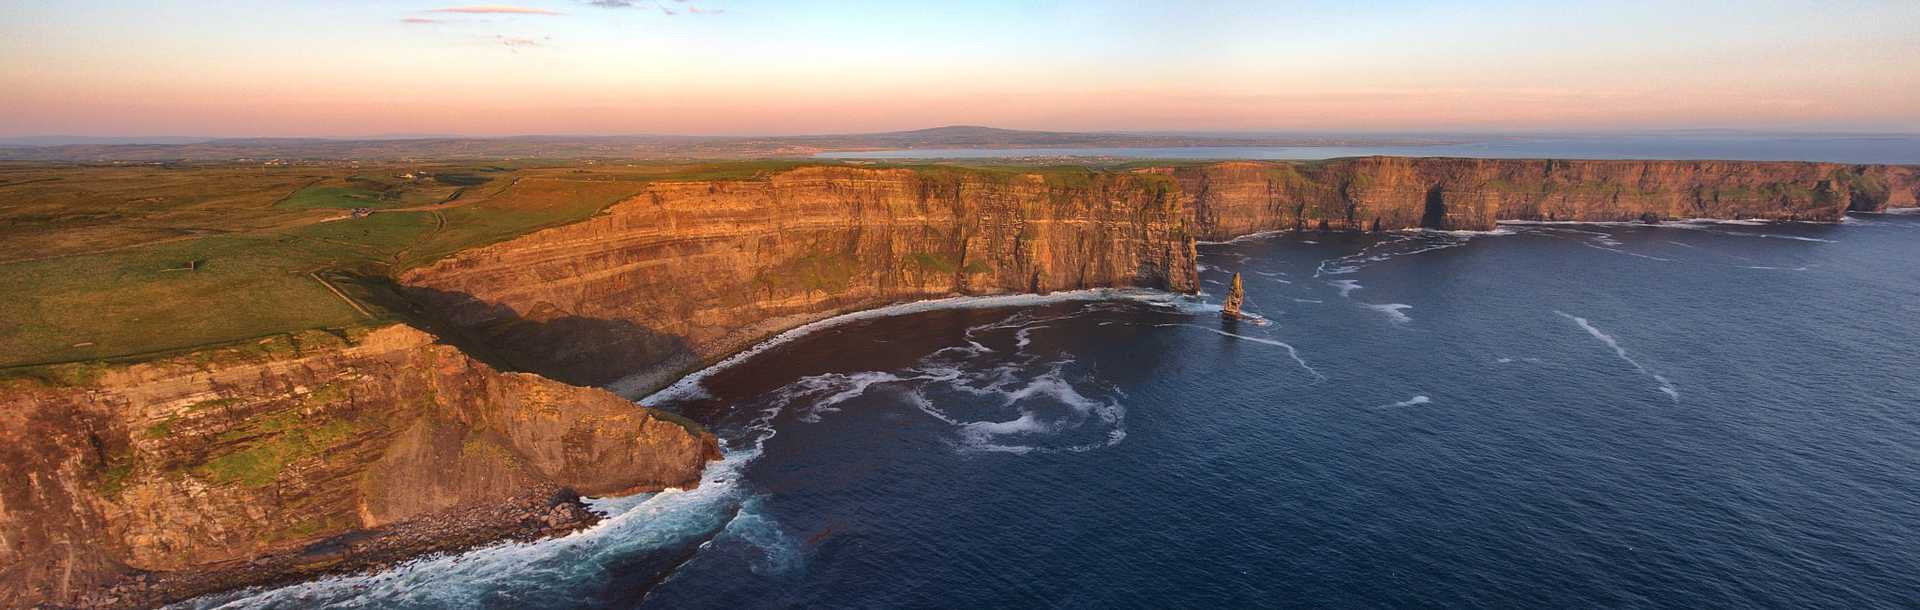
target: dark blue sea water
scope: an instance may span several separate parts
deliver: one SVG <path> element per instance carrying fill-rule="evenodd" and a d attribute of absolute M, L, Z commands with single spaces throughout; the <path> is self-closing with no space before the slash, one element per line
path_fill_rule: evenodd
<path fill-rule="evenodd" d="M 1865 135 L 1764 134 L 1734 133 L 1676 133 L 1595 135 L 1461 136 L 1446 144 L 1261 147 L 1049 148 L 975 148 L 915 149 L 821 153 L 818 157 L 848 159 L 980 159 L 1076 157 L 1175 159 L 1248 159 L 1305 160 L 1377 155 L 1427 157 L 1601 159 L 1687 159 L 1781 161 L 1801 160 L 1846 163 L 1920 164 L 1920 134 Z"/>
<path fill-rule="evenodd" d="M 1914 608 L 1920 599 L 1920 216 L 1862 215 L 1838 225 L 1504 226 L 1498 234 L 1280 235 L 1201 247 L 1207 295 L 1085 294 L 912 307 L 817 328 L 656 396 L 658 402 L 714 426 L 728 447 L 699 489 L 598 502 L 613 518 L 576 536 L 423 561 L 391 572 L 202 600 L 198 606 L 419 608 L 1384 607 Z M 1215 304 L 1234 270 L 1244 274 L 1251 309 L 1272 323 L 1222 322 Z"/>

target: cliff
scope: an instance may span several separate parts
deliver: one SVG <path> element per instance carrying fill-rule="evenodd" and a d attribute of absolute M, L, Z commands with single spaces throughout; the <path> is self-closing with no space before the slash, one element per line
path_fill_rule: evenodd
<path fill-rule="evenodd" d="M 563 487 L 593 495 L 697 485 L 704 462 L 718 454 L 712 435 L 603 391 L 574 387 L 522 373 L 499 373 L 411 327 L 394 325 L 344 338 L 318 332 L 121 368 L 76 366 L 59 384 L 15 379 L 0 389 L 0 565 L 0 607 L 47 603 L 99 606 L 137 605 L 487 541 L 514 533 L 534 534 L 580 526 L 591 518 L 572 508 L 548 510 L 568 499 Z"/>
<path fill-rule="evenodd" d="M 400 277 L 410 295 L 475 352 L 493 354 L 508 366 L 575 383 L 601 385 L 637 372 L 623 387 L 638 391 L 657 387 L 694 368 L 785 329 L 827 316 L 902 301 L 961 294 L 985 294 L 1125 286 L 1191 291 L 1197 282 L 1188 216 L 1174 181 L 1159 175 L 1052 171 L 1032 174 L 968 171 L 807 167 L 756 180 L 660 183 L 595 218 L 454 256 Z"/>
<path fill-rule="evenodd" d="M 622 391 L 641 393 L 774 333 L 826 316 L 901 301 L 952 295 L 1130 286 L 1189 291 L 1196 289 L 1192 238 L 1218 240 L 1271 230 L 1492 229 L 1499 220 L 1632 221 L 1706 217 L 1836 221 L 1847 211 L 1913 205 L 1920 182 L 1913 167 L 1794 163 L 1425 159 L 1375 157 L 1303 163 L 1235 162 L 1102 172 L 1040 168 L 1022 172 L 949 168 L 871 169 L 837 166 L 799 168 L 754 180 L 663 182 L 591 219 L 463 253 L 400 276 L 418 309 L 439 320 L 447 336 L 503 365 L 576 383 L 601 385 L 626 377 Z"/>
<path fill-rule="evenodd" d="M 749 179 L 658 182 L 587 220 L 461 252 L 396 277 L 388 309 L 413 312 L 444 340 L 402 324 L 345 337 L 313 332 L 131 366 L 71 365 L 49 381 L 0 381 L 0 607 L 42 603 L 123 606 L 385 562 L 423 552 L 570 530 L 590 521 L 566 492 L 609 494 L 697 484 L 703 462 L 718 455 L 713 436 L 586 384 L 641 393 L 780 331 L 839 313 L 929 297 L 1127 286 L 1195 291 L 1195 242 L 1277 230 L 1491 229 L 1500 220 L 1643 221 L 1705 217 L 1838 221 L 1846 211 L 1914 206 L 1920 180 L 1914 167 L 1781 163 L 1360 158 L 1308 163 L 1235 162 L 1121 170 L 804 167 Z"/>
<path fill-rule="evenodd" d="M 1489 230 L 1502 220 L 1611 222 L 1672 220 L 1694 218 L 1838 221 L 1848 210 L 1867 211 L 1914 206 L 1920 179 L 1915 167 L 1787 162 L 1524 160 L 1371 157 L 1311 163 L 1240 162 L 1154 170 L 1178 179 L 1182 196 L 1191 197 L 1195 231 L 1201 239 L 1222 240 L 1255 232 L 1279 230 L 1394 230 L 1398 229 Z"/>

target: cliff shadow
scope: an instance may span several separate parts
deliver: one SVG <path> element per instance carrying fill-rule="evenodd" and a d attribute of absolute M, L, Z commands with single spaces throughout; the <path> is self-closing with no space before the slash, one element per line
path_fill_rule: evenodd
<path fill-rule="evenodd" d="M 1431 229 L 1445 229 L 1447 221 L 1447 212 L 1443 187 L 1436 184 L 1428 190 L 1425 197 L 1420 227 Z"/>
<path fill-rule="evenodd" d="M 399 284 L 387 278 L 362 276 L 355 279 L 379 305 L 399 315 L 406 322 L 422 328 L 497 370 L 535 373 L 551 379 L 582 386 L 604 386 L 632 374 L 698 360 L 686 338 L 630 321 L 577 316 L 545 303 L 524 313 L 504 305 L 484 301 L 468 293 Z"/>

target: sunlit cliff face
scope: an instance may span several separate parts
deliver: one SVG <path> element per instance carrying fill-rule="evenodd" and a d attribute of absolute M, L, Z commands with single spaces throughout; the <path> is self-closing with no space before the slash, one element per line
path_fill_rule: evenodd
<path fill-rule="evenodd" d="M 1598 6 L 1574 11 L 1487 2 L 1440 7 L 1186 3 L 1156 5 L 972 3 L 964 7 L 886 3 L 868 6 L 716 0 L 686 3 L 674 14 L 561 0 L 530 0 L 512 6 L 358 5 L 305 1 L 242 6 L 189 2 L 142 6 L 85 3 L 8 3 L 0 11 L 0 134 L 361 135 L 403 133 L 806 133 L 890 130 L 956 123 L 1051 129 L 1502 129 L 1694 127 L 1920 129 L 1920 42 L 1901 30 L 1920 19 L 1920 4 L 1890 2 L 1837 8 L 1781 5 Z"/>

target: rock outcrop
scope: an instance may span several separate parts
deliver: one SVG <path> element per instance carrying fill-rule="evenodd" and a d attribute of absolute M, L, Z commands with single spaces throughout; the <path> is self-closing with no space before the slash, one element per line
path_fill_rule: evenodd
<path fill-rule="evenodd" d="M 1235 273 L 1232 279 L 1228 293 L 1223 301 L 1222 308 L 1222 316 L 1229 319 L 1236 319 L 1241 317 L 1244 298 L 1244 284 L 1241 274 Z"/>
<path fill-rule="evenodd" d="M 697 484 L 705 461 L 718 456 L 715 439 L 699 427 L 600 390 L 575 387 L 523 373 L 500 373 L 411 327 L 395 325 L 342 337 L 317 332 L 120 368 L 74 366 L 55 382 L 16 380 L 2 384 L 0 418 L 0 607 L 45 603 L 97 606 L 134 605 L 357 565 L 325 547 L 356 548 L 392 561 L 405 555 L 580 524 L 578 519 L 547 519 L 566 502 L 550 501 L 560 489 L 610 495 Z M 401 534 L 383 545 L 380 536 Z"/>

